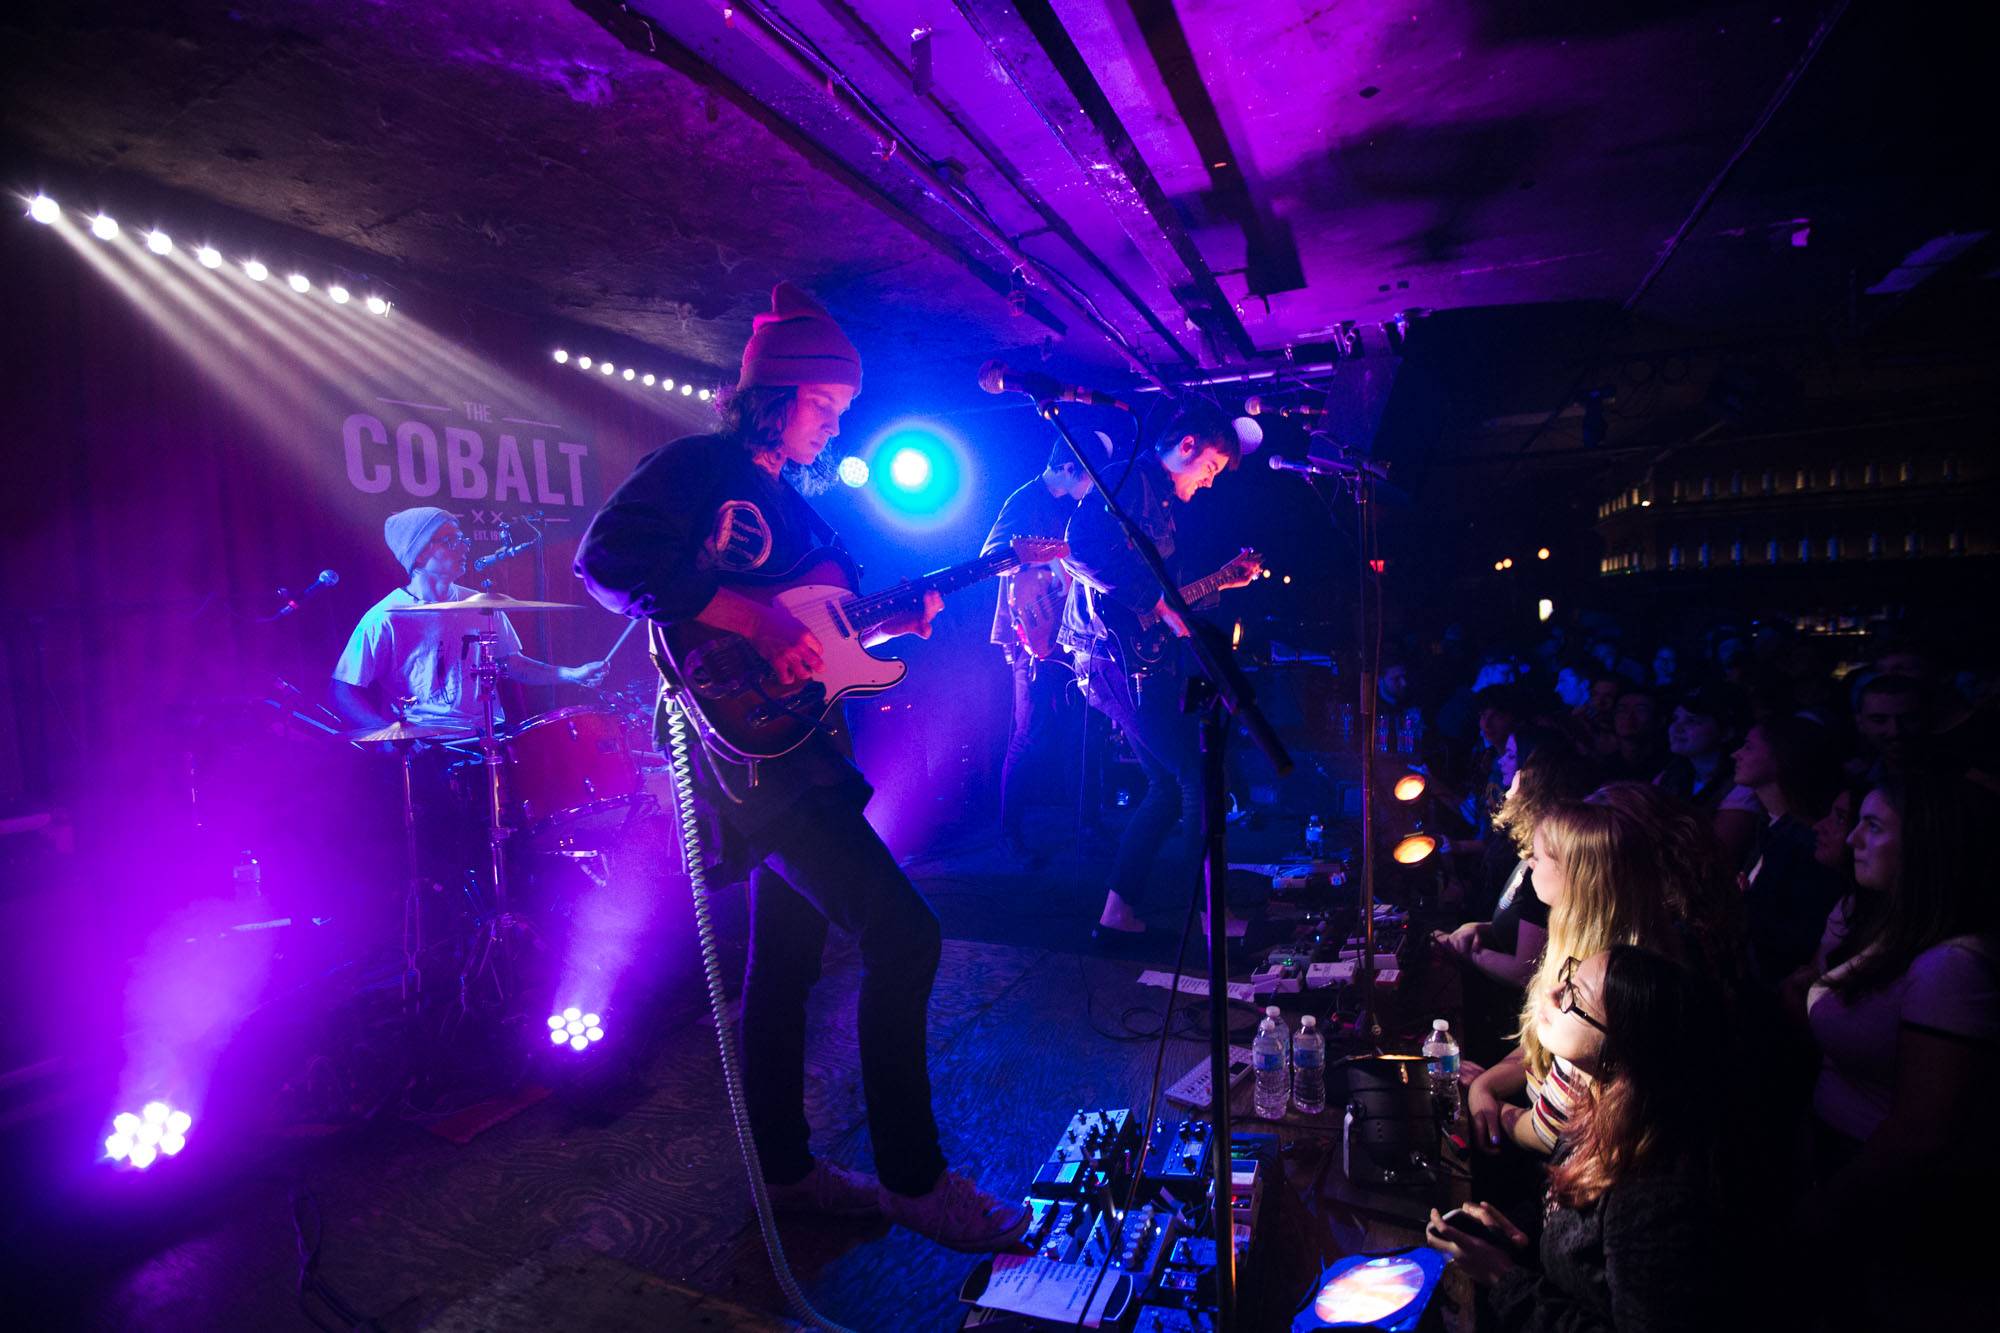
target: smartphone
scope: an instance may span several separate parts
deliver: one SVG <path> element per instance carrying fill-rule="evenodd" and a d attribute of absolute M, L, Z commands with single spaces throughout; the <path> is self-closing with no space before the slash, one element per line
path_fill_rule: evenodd
<path fill-rule="evenodd" d="M 1441 1223 L 1467 1236 L 1492 1244 L 1504 1246 L 1505 1242 L 1501 1236 L 1479 1219 L 1462 1208 L 1455 1208 L 1441 1215 Z"/>

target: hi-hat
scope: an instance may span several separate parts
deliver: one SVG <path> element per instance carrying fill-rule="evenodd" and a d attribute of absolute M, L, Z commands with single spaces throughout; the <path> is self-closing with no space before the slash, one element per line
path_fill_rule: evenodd
<path fill-rule="evenodd" d="M 531 600 L 515 599 L 502 593 L 481 591 L 453 601 L 422 603 L 390 608 L 390 614 L 468 611 L 485 613 L 536 610 L 582 609 L 578 604 Z"/>
<path fill-rule="evenodd" d="M 359 744 L 409 742 L 447 738 L 463 738 L 470 734 L 462 727 L 407 722 L 399 719 L 386 726 L 360 729 L 342 734 L 342 739 Z"/>

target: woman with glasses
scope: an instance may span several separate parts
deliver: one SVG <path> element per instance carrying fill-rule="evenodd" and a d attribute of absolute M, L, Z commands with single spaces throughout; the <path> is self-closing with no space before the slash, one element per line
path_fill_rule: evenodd
<path fill-rule="evenodd" d="M 1688 1034 L 1718 1031 L 1724 1022 L 1708 981 L 1656 952 L 1621 944 L 1583 959 L 1564 955 L 1530 1005 L 1536 1044 L 1591 1078 L 1551 1172 L 1538 1245 L 1490 1203 L 1472 1203 L 1463 1210 L 1491 1235 L 1486 1240 L 1432 1212 L 1427 1241 L 1454 1259 L 1480 1287 L 1498 1330 L 1724 1330 L 1747 1322 L 1734 1263 L 1742 1252 L 1726 1232 L 1728 1176 L 1719 1159 L 1725 1119 L 1714 1114 L 1713 1046 Z"/>

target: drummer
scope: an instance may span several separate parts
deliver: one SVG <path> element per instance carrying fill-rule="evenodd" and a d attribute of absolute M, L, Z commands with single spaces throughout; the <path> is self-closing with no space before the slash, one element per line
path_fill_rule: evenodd
<path fill-rule="evenodd" d="M 384 541 L 410 576 L 408 582 L 385 596 L 360 618 L 332 675 L 331 696 L 336 709 L 356 728 L 387 725 L 397 699 L 413 698 L 405 719 L 474 733 L 482 722 L 470 672 L 477 650 L 471 642 L 487 625 L 488 615 L 472 610 L 407 614 L 398 611 L 423 603 L 455 601 L 475 593 L 455 581 L 467 572 L 470 543 L 449 510 L 422 506 L 391 514 L 384 523 Z M 553 666 L 525 655 L 517 633 L 503 612 L 491 616 L 498 638 L 497 657 L 508 677 L 527 685 L 570 684 L 593 688 L 605 679 L 607 663 L 599 660 L 574 667 Z M 505 719 L 495 699 L 495 723 Z"/>

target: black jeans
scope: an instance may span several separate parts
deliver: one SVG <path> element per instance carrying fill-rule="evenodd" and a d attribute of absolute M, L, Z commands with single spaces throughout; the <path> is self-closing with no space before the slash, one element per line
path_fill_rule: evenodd
<path fill-rule="evenodd" d="M 1198 718 L 1181 710 L 1182 679 L 1173 672 L 1158 672 L 1144 678 L 1137 691 L 1119 663 L 1104 657 L 1091 657 L 1078 668 L 1085 678 L 1085 695 L 1090 704 L 1111 719 L 1127 737 L 1147 779 L 1147 790 L 1120 838 L 1109 887 L 1134 909 L 1148 896 L 1154 860 L 1177 822 L 1183 829 L 1183 844 L 1169 855 L 1169 881 L 1191 892 L 1199 863 L 1202 795 L 1201 759 Z"/>
<path fill-rule="evenodd" d="M 1003 761 L 1001 781 L 1001 830 L 1005 839 L 1020 839 L 1024 814 L 1038 773 L 1056 772 L 1049 750 L 1063 707 L 1063 691 L 1072 676 L 1060 660 L 1038 661 L 1023 650 L 1015 649 L 1010 664 L 1013 687 L 1013 713 L 1008 742 Z"/>
<path fill-rule="evenodd" d="M 927 1193 L 945 1167 L 932 1108 L 926 1045 L 927 1007 L 940 956 L 941 936 L 937 918 L 863 815 L 855 787 L 809 787 L 788 814 L 757 837 L 766 856 L 750 877 L 751 935 L 742 1002 L 745 1089 L 752 1129 L 766 1179 L 781 1185 L 803 1178 L 812 1168 L 804 1082 L 807 996 L 819 976 L 829 921 L 859 938 L 863 969 L 858 1007 L 858 1041 L 863 1085 L 878 1177 L 886 1188 L 906 1196 Z"/>

